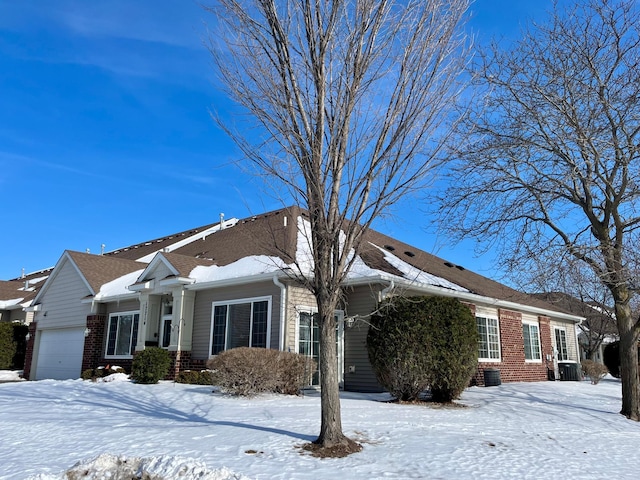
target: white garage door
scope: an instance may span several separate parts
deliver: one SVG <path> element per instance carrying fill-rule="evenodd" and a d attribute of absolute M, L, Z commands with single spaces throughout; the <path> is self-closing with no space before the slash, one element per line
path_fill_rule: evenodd
<path fill-rule="evenodd" d="M 39 347 L 37 357 L 36 380 L 47 379 L 75 379 L 80 377 L 81 371 L 84 346 L 84 329 L 67 329 L 45 330 L 41 332 Z"/>

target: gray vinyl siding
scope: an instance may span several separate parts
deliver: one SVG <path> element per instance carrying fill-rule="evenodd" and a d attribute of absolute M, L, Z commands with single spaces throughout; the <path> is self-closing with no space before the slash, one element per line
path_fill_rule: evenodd
<path fill-rule="evenodd" d="M 140 310 L 140 302 L 136 299 L 127 300 L 118 302 L 112 302 L 108 303 L 106 307 L 106 311 L 107 317 L 113 313 L 123 312 L 138 311 Z"/>
<path fill-rule="evenodd" d="M 91 308 L 90 303 L 82 303 L 83 299 L 91 293 L 79 273 L 70 261 L 65 261 L 56 274 L 50 281 L 40 300 L 41 310 L 36 313 L 34 320 L 38 322 L 38 329 L 44 329 L 74 327 L 86 327 L 86 316 L 90 314 Z"/>
<path fill-rule="evenodd" d="M 270 348 L 279 349 L 280 311 L 280 289 L 272 281 L 264 282 L 198 291 L 196 293 L 194 312 L 193 339 L 192 344 L 192 358 L 199 360 L 209 359 L 210 340 L 213 302 L 230 301 L 246 298 L 271 296 L 271 315 Z"/>
<path fill-rule="evenodd" d="M 345 318 L 357 315 L 366 317 L 356 320 L 351 327 L 345 326 L 344 363 L 345 368 L 344 379 L 344 389 L 349 391 L 370 392 L 380 392 L 384 390 L 378 382 L 369 361 L 366 342 L 369 325 L 366 316 L 376 309 L 378 291 L 383 287 L 375 286 L 362 286 L 346 292 Z M 355 367 L 355 372 L 349 373 L 349 367 Z"/>

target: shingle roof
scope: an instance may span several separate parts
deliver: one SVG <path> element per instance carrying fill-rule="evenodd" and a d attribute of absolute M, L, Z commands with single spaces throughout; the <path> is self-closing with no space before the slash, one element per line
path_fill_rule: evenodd
<path fill-rule="evenodd" d="M 182 277 L 188 277 L 193 269 L 198 266 L 209 266 L 214 265 L 214 261 L 203 258 L 199 258 L 173 253 L 162 253 L 162 254 L 178 272 L 178 275 Z"/>
<path fill-rule="evenodd" d="M 608 315 L 603 312 L 611 309 L 601 304 L 597 304 L 594 302 L 588 303 L 563 292 L 545 292 L 543 293 L 536 293 L 532 294 L 533 297 L 541 299 L 575 315 L 585 317 L 584 325 L 588 328 L 595 328 L 605 334 L 617 334 L 618 332 L 614 318 L 613 313 Z"/>
<path fill-rule="evenodd" d="M 144 268 L 147 264 L 126 259 L 116 257 L 90 254 L 72 251 L 66 251 L 81 272 L 95 293 L 99 292 L 101 286 L 124 275 Z"/>
<path fill-rule="evenodd" d="M 0 281 L 0 302 L 21 299 L 19 303 L 24 303 L 34 298 L 37 291 L 30 289 L 25 291 L 25 285 L 26 281 L 18 280 L 12 281 Z"/>
<path fill-rule="evenodd" d="M 104 256 L 133 260 L 137 260 L 155 252 L 160 251 L 180 241 L 204 231 L 218 224 L 215 223 L 176 233 L 159 238 L 120 248 L 109 252 L 105 252 Z"/>
<path fill-rule="evenodd" d="M 498 282 L 483 276 L 405 243 L 373 230 L 369 230 L 365 236 L 365 241 L 362 246 L 363 258 L 371 267 L 381 269 L 389 273 L 396 274 L 393 270 L 384 265 L 389 265 L 384 258 L 384 254 L 377 248 L 370 246 L 373 244 L 386 250 L 413 266 L 423 271 L 445 279 L 462 287 L 478 295 L 497 299 L 565 313 L 572 313 L 559 305 L 550 303 L 522 292 L 518 291 Z"/>
<path fill-rule="evenodd" d="M 174 253 L 192 257 L 207 259 L 219 266 L 225 266 L 247 256 L 264 255 L 282 258 L 285 263 L 291 263 L 295 256 L 297 234 L 296 227 L 297 217 L 302 213 L 298 207 L 290 207 L 285 209 L 279 210 L 256 216 L 251 217 L 238 221 L 235 226 L 218 231 L 208 236 L 203 240 L 198 240 L 175 250 Z M 284 227 L 286 221 L 290 228 Z"/>
<path fill-rule="evenodd" d="M 196 266 L 207 265 L 225 266 L 249 256 L 263 255 L 280 258 L 285 264 L 292 264 L 296 256 L 297 240 L 298 236 L 297 225 L 298 217 L 308 217 L 308 213 L 297 205 L 240 220 L 232 227 L 223 229 L 163 254 L 181 276 L 187 277 Z M 564 313 L 575 313 L 560 304 L 546 301 L 516 290 L 376 231 L 370 229 L 365 236 L 359 254 L 366 265 L 373 269 L 403 278 L 403 273 L 386 260 L 384 251 L 389 252 L 408 264 L 422 271 L 449 281 L 477 295 Z M 133 261 L 204 231 L 217 224 L 211 224 L 99 255 L 76 252 L 68 252 L 95 292 L 104 284 L 124 275 L 145 267 L 144 263 Z"/>

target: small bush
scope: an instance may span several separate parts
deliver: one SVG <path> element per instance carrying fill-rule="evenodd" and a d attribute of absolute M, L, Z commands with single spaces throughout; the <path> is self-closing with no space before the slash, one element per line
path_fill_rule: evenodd
<path fill-rule="evenodd" d="M 0 322 L 0 369 L 9 370 L 23 369 L 26 349 L 26 341 L 25 337 L 28 332 L 28 328 L 26 325 L 14 322 Z"/>
<path fill-rule="evenodd" d="M 98 367 L 94 369 L 90 369 L 84 370 L 81 374 L 81 378 L 84 380 L 91 380 L 95 382 L 98 378 L 106 377 L 113 374 L 120 373 L 125 373 L 125 370 L 121 367 L 115 366 L 111 366 L 107 365 L 106 367 Z"/>
<path fill-rule="evenodd" d="M 180 371 L 174 380 L 178 383 L 200 385 L 213 385 L 212 372 L 207 370 L 198 371 L 194 370 Z"/>
<path fill-rule="evenodd" d="M 136 354 L 132 363 L 131 379 L 137 383 L 144 384 L 156 384 L 160 380 L 167 376 L 171 363 L 171 359 L 167 351 L 158 347 L 149 347 L 144 350 Z"/>
<path fill-rule="evenodd" d="M 222 391 L 233 395 L 250 396 L 266 392 L 297 395 L 302 387 L 309 384 L 312 376 L 316 369 L 315 361 L 309 358 L 299 354 L 269 349 L 241 347 L 223 352 L 207 362 L 207 368 L 213 371 L 214 384 L 220 387 Z"/>
<path fill-rule="evenodd" d="M 590 378 L 592 384 L 598 384 L 600 380 L 604 378 L 608 372 L 607 367 L 603 364 L 589 360 L 583 360 L 581 364 L 583 374 Z"/>

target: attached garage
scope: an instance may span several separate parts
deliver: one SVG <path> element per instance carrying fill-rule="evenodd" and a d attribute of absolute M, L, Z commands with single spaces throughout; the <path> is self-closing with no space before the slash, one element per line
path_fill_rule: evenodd
<path fill-rule="evenodd" d="M 84 344 L 84 328 L 67 328 L 63 329 L 42 330 L 40 334 L 39 347 L 37 357 L 36 376 L 35 380 L 50 379 L 57 379 L 59 380 L 79 378 L 81 373 Z"/>

